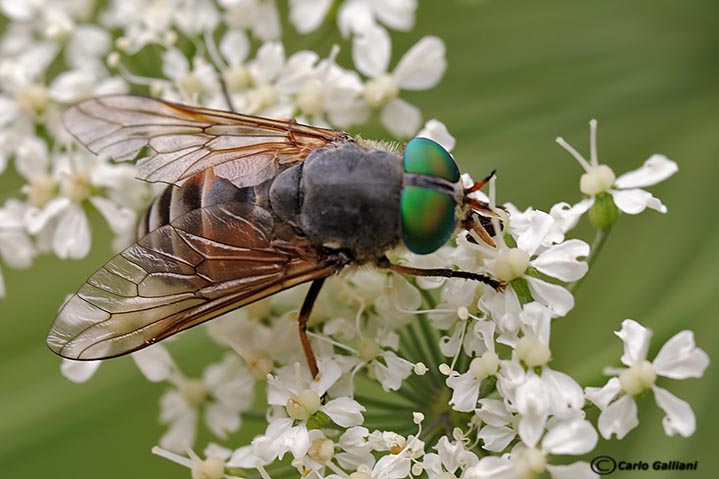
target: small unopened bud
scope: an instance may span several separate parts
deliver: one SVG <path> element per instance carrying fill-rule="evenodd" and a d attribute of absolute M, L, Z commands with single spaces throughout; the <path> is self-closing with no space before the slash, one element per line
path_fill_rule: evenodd
<path fill-rule="evenodd" d="M 428 370 L 427 366 L 423 363 L 421 362 L 417 362 L 414 367 L 414 371 L 416 375 L 421 376 L 425 375 L 428 371 Z"/>
<path fill-rule="evenodd" d="M 128 51 L 130 47 L 131 43 L 130 39 L 126 37 L 120 37 L 116 39 L 115 44 L 116 48 L 121 51 Z"/>
<path fill-rule="evenodd" d="M 330 439 L 322 438 L 318 438 L 313 441 L 308 451 L 308 455 L 312 458 L 320 461 L 325 462 L 332 460 L 334 453 L 334 443 Z"/>
<path fill-rule="evenodd" d="M 594 203 L 588 212 L 589 219 L 593 226 L 598 229 L 608 229 L 616 222 L 619 212 L 612 195 L 606 192 L 596 195 Z"/>
<path fill-rule="evenodd" d="M 529 449 L 525 449 L 520 452 L 515 464 L 514 470 L 517 474 L 518 477 L 526 478 L 537 477 L 546 470 L 546 459 L 544 453 L 534 448 Z"/>
<path fill-rule="evenodd" d="M 108 54 L 106 61 L 107 65 L 111 68 L 115 68 L 119 65 L 121 60 L 120 55 L 118 51 L 113 51 Z"/>
<path fill-rule="evenodd" d="M 415 424 L 419 424 L 423 421 L 425 417 L 423 413 L 419 412 L 413 412 L 413 421 Z"/>
<path fill-rule="evenodd" d="M 528 335 L 519 339 L 516 345 L 515 349 L 520 360 L 522 360 L 527 366 L 532 367 L 545 366 L 551 358 L 551 351 L 548 346 L 535 337 L 530 335 Z"/>
<path fill-rule="evenodd" d="M 470 364 L 469 370 L 476 379 L 481 380 L 489 376 L 496 374 L 499 364 L 499 359 L 496 353 L 491 351 L 487 351 L 480 356 L 481 357 L 474 358 Z"/>
<path fill-rule="evenodd" d="M 586 195 L 592 196 L 608 190 L 614 183 L 616 177 L 613 171 L 606 165 L 599 165 L 593 166 L 584 174 L 580 177 L 580 191 Z"/>
<path fill-rule="evenodd" d="M 656 373 L 654 367 L 650 362 L 645 360 L 645 361 L 634 365 L 628 369 L 624 370 L 619 376 L 619 380 L 623 390 L 628 394 L 634 396 L 652 387 L 656 380 Z"/>
<path fill-rule="evenodd" d="M 525 251 L 518 248 L 503 249 L 497 256 L 492 267 L 493 272 L 495 277 L 500 280 L 509 282 L 523 275 L 529 265 L 530 257 Z"/>
<path fill-rule="evenodd" d="M 182 381 L 178 388 L 181 395 L 190 406 L 197 407 L 205 403 L 208 398 L 209 392 L 202 380 L 198 379 L 187 379 Z"/>
<path fill-rule="evenodd" d="M 225 463 L 223 459 L 213 456 L 211 456 L 203 461 L 198 459 L 193 461 L 191 469 L 191 475 L 192 479 L 221 479 L 224 477 Z"/>
<path fill-rule="evenodd" d="M 313 414 L 318 411 L 321 406 L 321 398 L 315 391 L 308 389 L 304 389 L 297 395 L 288 400 L 286 406 L 286 410 L 289 417 L 303 421 L 308 419 Z"/>
<path fill-rule="evenodd" d="M 362 338 L 359 343 L 358 348 L 358 352 L 360 357 L 364 362 L 368 362 L 374 359 L 380 352 L 380 348 L 376 341 L 370 338 Z"/>

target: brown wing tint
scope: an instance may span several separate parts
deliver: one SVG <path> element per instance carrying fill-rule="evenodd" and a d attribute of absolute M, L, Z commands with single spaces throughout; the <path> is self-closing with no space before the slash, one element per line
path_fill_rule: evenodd
<path fill-rule="evenodd" d="M 106 154 L 116 160 L 132 160 L 146 147 L 148 155 L 138 161 L 138 178 L 148 181 L 181 185 L 186 179 L 212 166 L 216 175 L 230 180 L 238 187 L 253 186 L 277 175 L 278 164 L 293 164 L 301 161 L 313 150 L 335 141 L 347 141 L 351 138 L 346 133 L 303 125 L 290 121 L 273 120 L 228 112 L 180 105 L 148 97 L 128 95 L 113 95 L 85 100 L 69 108 L 65 114 L 65 123 L 69 131 L 95 154 Z"/>
<path fill-rule="evenodd" d="M 52 326 L 47 339 L 50 349 L 65 358 L 84 360 L 109 358 L 137 350 L 231 310 L 301 283 L 330 275 L 342 266 L 337 261 L 316 255 L 310 246 L 281 225 L 274 227 L 270 213 L 255 204 L 229 203 L 197 209 L 152 232 L 116 256 L 90 277 L 84 285 L 65 303 Z"/>

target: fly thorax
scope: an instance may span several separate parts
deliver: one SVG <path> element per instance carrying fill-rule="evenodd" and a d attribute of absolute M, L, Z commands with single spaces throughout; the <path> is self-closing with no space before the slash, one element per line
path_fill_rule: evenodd
<path fill-rule="evenodd" d="M 270 204 L 274 213 L 287 223 L 297 227 L 299 222 L 298 217 L 301 205 L 300 185 L 303 163 L 301 163 L 281 172 L 274 180 L 270 188 Z"/>
<path fill-rule="evenodd" d="M 399 205 L 403 176 L 401 160 L 398 156 L 388 151 L 365 148 L 352 143 L 346 143 L 337 147 L 330 147 L 317 150 L 310 154 L 303 164 L 285 171 L 276 178 L 271 190 L 271 201 L 273 209 L 282 219 L 298 226 L 308 238 L 320 247 L 347 251 L 356 260 L 367 261 L 382 255 L 388 249 L 396 245 L 400 238 Z"/>

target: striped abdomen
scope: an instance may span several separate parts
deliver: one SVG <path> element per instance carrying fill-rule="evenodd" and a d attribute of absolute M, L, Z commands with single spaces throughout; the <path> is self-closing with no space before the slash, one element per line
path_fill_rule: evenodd
<path fill-rule="evenodd" d="M 172 222 L 181 216 L 193 210 L 218 204 L 229 203 L 247 203 L 262 206 L 269 210 L 268 203 L 268 191 L 271 180 L 256 186 L 239 188 L 226 179 L 216 176 L 211 168 L 188 179 L 181 187 L 170 185 L 158 196 L 154 200 L 140 218 L 137 228 L 137 238 L 142 238 L 148 233 Z"/>

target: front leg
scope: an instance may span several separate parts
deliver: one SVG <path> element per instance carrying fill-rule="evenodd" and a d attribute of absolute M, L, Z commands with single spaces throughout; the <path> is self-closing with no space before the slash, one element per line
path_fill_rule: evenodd
<path fill-rule="evenodd" d="M 454 278 L 452 277 L 474 280 L 487 284 L 497 291 L 500 292 L 504 290 L 506 284 L 491 278 L 485 275 L 470 272 L 445 268 L 435 268 L 427 269 L 404 266 L 392 263 L 385 255 L 377 260 L 376 264 L 378 268 L 387 269 L 402 274 L 418 276 L 428 276 Z"/>

